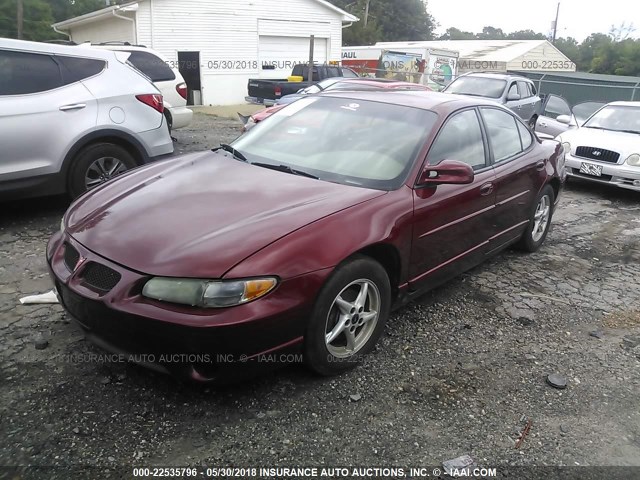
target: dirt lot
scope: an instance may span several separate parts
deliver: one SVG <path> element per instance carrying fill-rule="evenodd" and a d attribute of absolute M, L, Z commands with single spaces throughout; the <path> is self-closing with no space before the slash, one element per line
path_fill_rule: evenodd
<path fill-rule="evenodd" d="M 640 194 L 578 183 L 569 186 L 554 219 L 554 227 L 541 251 L 531 256 L 509 251 L 396 312 L 367 364 L 339 378 L 317 378 L 297 365 L 233 387 L 215 388 L 182 384 L 170 378 L 128 364 L 81 360 L 102 352 L 87 343 L 59 306 L 19 306 L 18 297 L 50 289 L 44 255 L 47 238 L 57 229 L 66 204 L 64 199 L 38 200 L 2 205 L 0 232 L 0 466 L 49 466 L 94 465 L 100 467 L 81 479 L 106 477 L 105 469 L 123 465 L 266 466 L 285 465 L 432 466 L 466 453 L 485 466 L 503 468 L 515 465 L 640 465 Z M 179 152 L 201 150 L 236 137 L 238 122 L 198 114 L 192 129 L 176 132 Z M 566 376 L 569 387 L 557 391 L 544 382 L 550 372 Z M 518 450 L 514 443 L 530 418 L 534 426 Z M 68 478 L 61 467 L 47 471 L 45 478 Z M 36 350 L 36 341 L 48 340 L 47 348 Z"/>

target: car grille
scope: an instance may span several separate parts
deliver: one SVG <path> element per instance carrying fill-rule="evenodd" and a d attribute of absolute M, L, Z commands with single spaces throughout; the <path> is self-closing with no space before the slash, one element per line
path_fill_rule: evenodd
<path fill-rule="evenodd" d="M 586 158 L 609 163 L 617 163 L 620 157 L 620 154 L 616 152 L 595 147 L 583 146 L 579 146 L 576 150 L 576 155 L 583 158 Z"/>
<path fill-rule="evenodd" d="M 103 265 L 93 262 L 89 262 L 82 272 L 82 281 L 88 286 L 103 292 L 108 292 L 120 281 L 121 277 L 119 273 L 112 269 Z"/>
<path fill-rule="evenodd" d="M 80 258 L 80 256 L 77 250 L 69 244 L 65 242 L 64 261 L 67 268 L 72 272 L 73 272 Z"/>

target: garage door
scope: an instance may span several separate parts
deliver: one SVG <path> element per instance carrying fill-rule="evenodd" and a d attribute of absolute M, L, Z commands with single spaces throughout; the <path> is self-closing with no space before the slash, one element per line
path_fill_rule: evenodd
<path fill-rule="evenodd" d="M 261 78 L 285 78 L 290 75 L 294 64 L 308 62 L 309 53 L 310 39 L 306 37 L 259 36 L 259 63 L 261 67 Z M 314 57 L 314 63 L 325 63 L 327 60 L 327 38 L 315 38 Z"/>

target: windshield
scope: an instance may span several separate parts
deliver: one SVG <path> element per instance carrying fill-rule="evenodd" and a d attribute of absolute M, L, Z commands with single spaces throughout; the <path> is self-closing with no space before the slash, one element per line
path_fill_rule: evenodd
<path fill-rule="evenodd" d="M 590 116 L 605 105 L 605 103 L 597 102 L 584 102 L 573 107 L 572 111 L 576 119 L 578 125 L 582 125 Z"/>
<path fill-rule="evenodd" d="M 448 93 L 486 97 L 489 98 L 500 98 L 502 95 L 506 85 L 506 80 L 494 78 L 467 76 L 469 77 L 460 77 L 448 86 L 445 90 Z"/>
<path fill-rule="evenodd" d="M 640 133 L 640 107 L 616 105 L 611 105 L 602 109 L 586 122 L 584 127 L 599 128 L 616 131 L 630 131 Z"/>
<path fill-rule="evenodd" d="M 394 190 L 402 185 L 418 153 L 437 119 L 437 115 L 431 111 L 379 102 L 329 97 L 306 97 L 279 111 L 266 121 L 260 123 L 233 143 L 233 147 L 244 154 L 251 163 L 268 163 L 274 165 L 284 165 L 317 177 L 321 180 L 383 190 Z"/>

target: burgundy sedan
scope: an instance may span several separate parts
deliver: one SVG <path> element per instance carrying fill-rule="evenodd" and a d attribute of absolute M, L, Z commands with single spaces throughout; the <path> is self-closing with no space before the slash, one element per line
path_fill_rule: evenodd
<path fill-rule="evenodd" d="M 326 375 L 339 373 L 357 364 L 379 339 L 392 309 L 514 244 L 531 253 L 543 244 L 565 179 L 564 153 L 559 142 L 538 139 L 514 114 L 499 105 L 474 98 L 405 92 L 352 92 L 327 94 L 301 99 L 233 142 L 214 151 L 191 154 L 133 170 L 79 197 L 64 216 L 61 230 L 48 243 L 47 262 L 64 307 L 98 346 L 150 367 L 202 381 L 219 379 L 236 367 L 285 359 L 285 353 L 298 352 L 313 371 Z"/>

